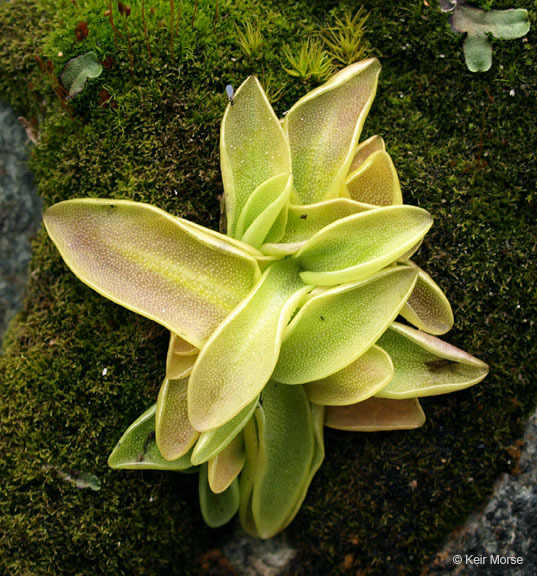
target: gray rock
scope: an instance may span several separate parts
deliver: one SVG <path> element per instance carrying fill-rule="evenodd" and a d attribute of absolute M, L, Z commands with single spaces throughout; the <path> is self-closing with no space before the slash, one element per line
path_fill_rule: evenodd
<path fill-rule="evenodd" d="M 237 522 L 228 540 L 222 547 L 222 552 L 228 559 L 231 566 L 242 576 L 278 576 L 287 572 L 290 563 L 296 554 L 296 550 L 289 546 L 285 532 L 267 540 L 261 540 L 250 536 L 243 532 Z"/>
<path fill-rule="evenodd" d="M 10 107 L 0 101 L 0 351 L 1 349 L 1 339 L 9 321 L 21 306 L 28 274 L 28 267 L 31 255 L 30 240 L 39 227 L 41 211 L 41 199 L 37 196 L 32 175 L 28 169 L 27 164 L 30 147 L 28 137 Z"/>
<path fill-rule="evenodd" d="M 453 534 L 434 562 L 425 573 L 429 574 L 458 575 L 486 574 L 492 576 L 508 574 L 512 576 L 534 576 L 537 572 L 537 410 L 530 418 L 527 425 L 521 456 L 515 473 L 501 477 L 497 483 L 493 494 L 483 510 L 475 513 L 469 518 L 464 527 Z M 511 565 L 502 563 L 504 558 L 521 558 L 520 564 Z"/>

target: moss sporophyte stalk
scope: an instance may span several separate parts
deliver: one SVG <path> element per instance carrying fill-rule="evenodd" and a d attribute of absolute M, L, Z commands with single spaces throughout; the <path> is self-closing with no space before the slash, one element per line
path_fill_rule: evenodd
<path fill-rule="evenodd" d="M 150 205 L 125 200 L 77 199 L 55 204 L 44 213 L 45 227 L 69 267 L 81 280 L 107 298 L 165 326 L 171 332 L 165 375 L 157 400 L 126 431 L 109 457 L 111 468 L 192 471 L 199 467 L 199 498 L 202 515 L 209 526 L 222 526 L 238 512 L 244 530 L 263 539 L 277 534 L 293 520 L 324 457 L 323 426 L 355 432 L 419 428 L 426 420 L 417 398 L 461 390 L 482 381 L 489 369 L 483 362 L 437 338 L 451 329 L 454 320 L 449 302 L 435 281 L 411 260 L 433 222 L 427 210 L 404 204 L 396 171 L 380 135 L 359 142 L 360 133 L 375 93 L 381 65 L 373 58 L 350 65 L 299 100 L 279 122 L 257 78 L 249 77 L 233 95 L 222 120 L 220 146 L 227 224 L 227 236 L 174 216 Z"/>

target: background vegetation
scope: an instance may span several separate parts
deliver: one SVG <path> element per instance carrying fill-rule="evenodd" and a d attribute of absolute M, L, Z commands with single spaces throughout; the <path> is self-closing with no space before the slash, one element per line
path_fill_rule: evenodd
<path fill-rule="evenodd" d="M 487 497 L 498 474 L 514 469 L 524 417 L 535 405 L 537 359 L 534 321 L 537 316 L 536 215 L 535 33 L 518 41 L 494 41 L 493 68 L 486 74 L 471 74 L 464 65 L 461 36 L 454 35 L 435 2 L 362 2 L 369 15 L 359 47 L 383 63 L 378 93 L 363 135 L 381 133 L 399 171 L 405 202 L 425 207 L 436 218 L 417 259 L 445 290 L 454 308 L 456 325 L 446 339 L 490 363 L 491 375 L 475 389 L 423 401 L 429 422 L 418 431 L 369 434 L 326 432 L 327 457 L 310 490 L 304 506 L 287 534 L 300 551 L 293 574 L 416 574 L 435 553 L 447 534 Z M 32 151 L 31 167 L 46 205 L 72 197 L 100 196 L 148 201 L 172 213 L 217 229 L 221 188 L 218 152 L 219 125 L 226 103 L 225 85 L 238 86 L 249 73 L 259 74 L 280 117 L 295 100 L 322 81 L 334 66 L 343 66 L 322 38 L 358 8 L 354 2 L 320 0 L 219 2 L 208 0 L 175 2 L 172 20 L 171 2 L 132 0 L 129 17 L 120 14 L 117 3 L 95 0 L 22 0 L 0 4 L 0 96 L 26 118 L 40 142 Z M 26 305 L 8 332 L 0 365 L 0 572 L 12 575 L 106 574 L 153 575 L 199 573 L 200 559 L 224 540 L 229 529 L 207 530 L 197 508 L 197 481 L 194 476 L 152 472 L 109 471 L 105 459 L 126 427 L 154 400 L 161 380 L 167 339 L 164 329 L 105 300 L 78 281 L 67 269 L 43 230 L 35 241 Z M 68 59 L 93 49 L 104 64 L 104 72 L 71 101 L 64 98 L 58 78 Z M 79 490 L 62 475 L 79 471 L 95 474 L 102 482 L 101 491 Z M 299 58 L 306 38 L 317 47 L 308 61 Z M 480 2 L 482 7 L 512 8 L 510 1 Z M 519 0 L 516 7 L 536 8 L 530 0 Z M 116 33 L 105 12 L 111 6 Z"/>

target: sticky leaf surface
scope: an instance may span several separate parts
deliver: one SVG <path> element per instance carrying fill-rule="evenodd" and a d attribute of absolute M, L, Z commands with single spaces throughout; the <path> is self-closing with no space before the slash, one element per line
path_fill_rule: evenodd
<path fill-rule="evenodd" d="M 247 296 L 260 274 L 259 267 L 253 258 L 230 246 L 219 242 L 206 234 L 197 237 L 195 230 L 163 211 L 149 205 L 127 201 L 99 200 L 62 201 L 48 209 L 44 216 L 45 226 L 68 266 L 80 279 L 105 297 L 157 322 L 199 348 L 216 327 L 239 302 Z"/>
<path fill-rule="evenodd" d="M 299 311 L 289 326 L 288 332 L 281 349 L 280 357 L 274 373 L 275 380 L 289 384 L 298 384 L 322 379 L 348 366 L 370 348 L 392 322 L 408 297 L 414 285 L 417 273 L 410 268 L 401 267 L 383 271 L 368 281 L 334 288 L 313 296 Z"/>

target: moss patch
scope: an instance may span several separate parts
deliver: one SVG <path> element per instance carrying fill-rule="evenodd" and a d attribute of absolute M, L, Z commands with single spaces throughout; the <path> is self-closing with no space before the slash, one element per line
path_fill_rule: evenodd
<path fill-rule="evenodd" d="M 445 15 L 420 3 L 364 2 L 371 12 L 366 31 L 370 54 L 379 56 L 383 65 L 379 90 L 363 135 L 382 133 L 399 172 L 405 201 L 429 209 L 436 221 L 416 259 L 448 293 L 457 323 L 446 339 L 490 363 L 491 375 L 475 389 L 423 401 L 429 422 L 418 431 L 361 435 L 326 431 L 327 457 L 289 534 L 301 549 L 294 573 L 417 573 L 452 528 L 488 495 L 498 474 L 511 468 L 509 448 L 522 431 L 524 416 L 534 406 L 537 356 L 531 337 L 536 316 L 535 223 L 535 82 L 532 65 L 537 59 L 533 30 L 527 41 L 494 41 L 494 65 L 487 74 L 472 74 L 465 68 L 460 37 L 451 33 Z M 176 2 L 174 58 L 170 56 L 170 3 L 154 1 L 155 14 L 147 14 L 151 61 L 145 43 L 139 3 L 133 5 L 128 24 L 131 37 L 132 75 L 125 26 L 115 10 L 119 52 L 102 3 L 77 1 L 52 10 L 49 2 L 33 0 L 0 6 L 0 26 L 9 32 L 0 39 L 0 97 L 9 100 L 18 112 L 39 123 L 40 143 L 34 150 L 32 168 L 46 205 L 71 197 L 96 196 L 142 200 L 217 229 L 221 188 L 218 159 L 218 130 L 226 102 L 225 84 L 237 86 L 249 73 L 258 73 L 274 92 L 283 88 L 275 107 L 280 115 L 313 85 L 290 78 L 284 70 L 283 44 L 298 47 L 302 38 L 331 23 L 350 2 L 220 2 L 216 27 L 214 3 L 200 1 L 194 18 L 194 2 Z M 9 331 L 1 366 L 0 572 L 12 574 L 186 574 L 196 571 L 197 557 L 217 546 L 226 530 L 209 531 L 197 508 L 197 480 L 193 475 L 108 471 L 105 459 L 124 430 L 154 399 L 162 376 L 167 337 L 163 329 L 99 297 L 70 274 L 43 232 L 35 242 L 31 279 L 24 309 Z M 68 103 L 74 122 L 65 111 L 51 87 L 67 59 L 94 48 L 111 65 L 77 97 Z M 248 59 L 240 49 L 235 28 L 258 19 L 264 40 L 260 58 Z M 101 491 L 78 490 L 53 470 L 92 472 L 102 480 Z M 82 20 L 90 29 L 86 40 L 75 41 L 75 27 Z M 36 56 L 55 65 L 54 74 L 43 72 Z M 511 8 L 504 0 L 493 7 Z"/>

